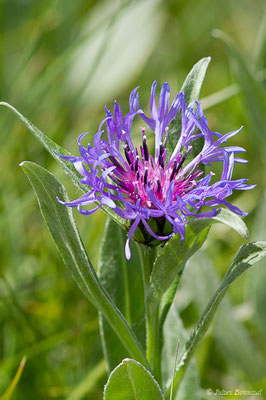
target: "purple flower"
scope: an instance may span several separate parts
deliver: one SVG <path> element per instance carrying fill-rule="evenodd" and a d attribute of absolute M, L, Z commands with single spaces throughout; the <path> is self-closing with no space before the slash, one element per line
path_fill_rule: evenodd
<path fill-rule="evenodd" d="M 185 225 L 188 218 L 213 216 L 216 211 L 215 206 L 224 205 L 238 215 L 248 215 L 225 200 L 235 190 L 246 190 L 254 188 L 254 185 L 246 185 L 247 179 L 232 180 L 233 164 L 248 162 L 235 154 L 246 151 L 240 146 L 221 147 L 227 140 L 239 132 L 239 130 L 222 135 L 209 129 L 207 120 L 199 103 L 195 101 L 186 106 L 184 93 L 180 92 L 169 107 L 170 89 L 168 84 L 164 83 L 160 92 L 159 103 L 157 108 L 155 97 L 157 83 L 154 82 L 151 89 L 150 116 L 145 115 L 139 104 L 138 87 L 131 92 L 129 100 L 129 112 L 123 117 L 120 107 L 115 101 L 113 114 L 106 107 L 106 117 L 101 123 L 92 144 L 85 147 L 80 143 L 86 134 L 81 135 L 78 140 L 80 157 L 60 156 L 72 162 L 82 177 L 81 182 L 88 186 L 88 192 L 77 200 L 61 203 L 70 207 L 76 207 L 80 213 L 87 215 L 91 214 L 103 205 L 110 207 L 118 215 L 126 220 L 132 221 L 128 234 L 125 251 L 127 260 L 130 258 L 129 242 L 138 226 L 146 230 L 154 239 L 167 240 L 174 234 L 179 233 L 182 241 L 185 234 Z M 167 145 L 169 126 L 178 113 L 181 113 L 182 128 L 180 136 L 172 154 L 167 154 Z M 131 134 L 133 120 L 136 116 L 144 121 L 147 126 L 141 128 L 142 145 L 138 148 L 133 145 Z M 218 161 L 223 163 L 223 170 L 220 180 L 211 183 L 214 174 L 210 171 L 205 177 L 200 167 L 202 163 L 208 166 Z M 191 161 L 187 160 L 194 141 L 199 139 L 204 141 L 202 149 Z M 154 132 L 155 138 L 155 150 L 153 155 L 147 145 L 146 128 Z M 167 220 L 172 227 L 170 235 L 165 235 L 162 228 Z M 149 223 L 152 219 L 156 221 L 158 229 L 154 232 Z M 209 206 L 209 211 L 200 212 L 201 206 Z M 94 204 L 94 208 L 89 210 L 83 207 Z M 103 138 L 105 124 L 106 139 Z"/>

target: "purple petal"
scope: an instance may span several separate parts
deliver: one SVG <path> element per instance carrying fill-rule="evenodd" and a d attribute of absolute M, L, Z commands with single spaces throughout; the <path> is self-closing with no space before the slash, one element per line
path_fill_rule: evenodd
<path fill-rule="evenodd" d="M 159 103 L 159 107 L 158 111 L 159 113 L 159 120 L 161 120 L 162 121 L 166 116 L 168 112 L 169 107 L 170 89 L 170 88 L 167 82 L 165 82 L 162 87 L 160 93 Z"/>
<path fill-rule="evenodd" d="M 90 215 L 94 213 L 96 211 L 102 206 L 100 205 L 99 205 L 94 208 L 90 210 L 83 210 L 80 206 L 80 204 L 77 208 L 78 212 L 81 214 L 86 215 Z"/>
<path fill-rule="evenodd" d="M 113 209 L 117 208 L 116 207 L 116 203 L 111 199 L 105 196 L 103 198 L 102 196 L 101 203 L 102 204 L 104 204 Z"/>
<path fill-rule="evenodd" d="M 151 235 L 152 236 L 157 239 L 160 240 L 168 240 L 171 236 L 172 238 L 172 234 L 165 236 L 160 236 L 154 233 L 148 224 L 146 220 L 142 219 L 142 222 L 146 229 Z"/>
<path fill-rule="evenodd" d="M 184 101 L 184 96 L 182 92 L 178 94 L 172 103 L 171 107 L 166 118 L 165 122 L 165 126 L 168 126 L 176 116 L 182 106 L 182 104 Z"/>
<path fill-rule="evenodd" d="M 131 253 L 130 249 L 129 242 L 134 233 L 137 228 L 141 218 L 142 217 L 138 216 L 133 223 L 130 228 L 128 234 L 128 238 L 125 245 L 125 255 L 127 260 L 129 260 L 131 257 Z"/>
<path fill-rule="evenodd" d="M 138 92 L 139 86 L 132 90 L 131 94 L 130 92 L 129 102 L 130 112 L 134 112 L 140 108 L 139 103 L 139 96 Z"/>
<path fill-rule="evenodd" d="M 157 119 L 157 111 L 155 95 L 156 91 L 157 83 L 155 80 L 152 85 L 151 91 L 150 106 L 151 118 L 153 119 Z"/>

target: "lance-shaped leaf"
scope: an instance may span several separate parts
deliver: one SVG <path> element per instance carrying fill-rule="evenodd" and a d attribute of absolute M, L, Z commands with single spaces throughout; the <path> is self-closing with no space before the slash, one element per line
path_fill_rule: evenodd
<path fill-rule="evenodd" d="M 198 100 L 199 98 L 201 88 L 206 72 L 206 71 L 211 59 L 210 57 L 203 58 L 195 64 L 187 76 L 182 86 L 181 91 L 184 91 L 186 104 L 189 104 L 193 99 Z M 172 122 L 169 127 L 169 133 L 167 146 L 169 155 L 173 152 L 181 132 L 181 117 L 180 112 Z"/>
<path fill-rule="evenodd" d="M 212 336 L 224 360 L 228 362 L 239 370 L 243 371 L 251 380 L 255 381 L 263 378 L 266 373 L 266 366 L 261 353 L 260 349 L 257 349 L 249 333 L 244 321 L 240 320 L 236 311 L 237 305 L 234 307 L 230 300 L 229 296 L 226 296 L 220 305 L 215 318 L 215 323 L 212 330 Z M 186 294 L 192 299 L 200 315 L 201 315 L 211 297 L 219 285 L 220 279 L 211 261 L 206 252 L 202 251 L 193 259 L 192 259 L 189 266 L 184 273 L 182 280 L 182 293 L 179 293 L 179 298 Z M 254 281 L 258 278 L 262 280 L 261 282 L 265 293 L 265 274 L 263 278 L 260 273 L 266 271 L 264 267 L 265 263 L 263 258 L 257 265 L 257 267 L 249 271 L 247 279 L 248 287 L 252 287 L 252 289 L 257 289 L 253 285 Z M 248 299 L 252 299 L 251 292 L 247 295 Z M 266 230 L 264 236 L 266 238 Z"/>
<path fill-rule="evenodd" d="M 211 224 L 221 222 L 235 229 L 243 238 L 248 239 L 248 231 L 246 226 L 242 219 L 237 215 L 226 209 L 218 209 L 215 216 L 210 218 L 199 218 L 193 220 L 187 225 L 185 239 L 180 242 L 180 236 L 177 235 L 167 242 L 163 249 L 155 261 L 150 281 L 151 291 L 151 296 L 158 299 L 163 295 L 173 282 L 177 276 L 181 276 L 186 262 L 203 244 L 208 234 L 208 228 Z"/>
<path fill-rule="evenodd" d="M 108 219 L 106 225 L 101 249 L 99 267 L 99 279 L 114 303 L 122 313 L 136 335 L 141 344 L 145 349 L 145 310 L 143 282 L 139 256 L 135 243 L 133 242 L 131 246 L 131 259 L 127 261 L 124 254 L 124 250 L 126 239 L 126 234 L 113 220 Z M 108 371 L 110 372 L 125 358 L 129 356 L 128 352 L 122 344 L 105 318 L 101 314 L 100 319 L 101 334 L 104 352 Z"/>
<path fill-rule="evenodd" d="M 265 314 L 266 294 L 265 286 L 266 278 L 266 269 L 262 259 L 259 265 L 256 274 L 252 273 L 252 277 L 251 281 L 247 285 L 247 293 L 248 299 L 251 299 L 254 310 L 255 324 L 257 324 L 262 335 L 262 337 L 266 337 L 266 312 Z M 266 237 L 266 223 L 265 225 L 266 217 L 266 190 L 265 190 L 256 211 L 255 217 L 253 225 L 253 234 L 257 236 L 262 238 Z"/>
<path fill-rule="evenodd" d="M 104 400 L 163 400 L 164 398 L 160 388 L 158 384 L 150 373 L 139 363 L 131 359 L 124 359 L 112 372 L 105 387 L 104 394 Z"/>
<path fill-rule="evenodd" d="M 112 302 L 110 298 L 101 284 L 89 259 L 80 237 L 71 209 L 63 206 L 56 200 L 57 195 L 62 201 L 68 201 L 67 195 L 64 187 L 51 173 L 40 166 L 31 162 L 23 162 L 21 165 L 29 180 L 36 194 L 39 203 L 40 209 L 48 228 L 64 262 L 84 294 L 104 315 L 130 354 L 135 358 L 146 365 L 146 361 L 142 349 L 135 336 L 120 312 Z"/>
<path fill-rule="evenodd" d="M 174 387 L 176 389 L 182 377 L 184 372 L 188 366 L 189 362 L 210 324 L 221 301 L 230 285 L 244 272 L 254 264 L 262 259 L 266 254 L 266 242 L 255 242 L 251 243 L 248 243 L 241 246 L 236 256 L 226 274 L 222 282 L 206 307 L 198 322 L 194 328 L 185 346 L 185 348 L 180 356 L 176 375 L 174 381 Z"/>
<path fill-rule="evenodd" d="M 69 176 L 74 184 L 84 193 L 88 193 L 88 186 L 84 185 L 80 182 L 81 177 L 75 168 L 72 162 L 67 161 L 62 158 L 58 154 L 70 156 L 72 155 L 71 153 L 59 145 L 51 139 L 40 130 L 31 122 L 25 117 L 15 108 L 9 104 L 5 102 L 0 102 L 0 106 L 6 107 L 12 111 L 23 123 L 31 132 L 35 137 L 43 146 L 54 158 L 60 165 L 63 169 Z M 125 229 L 125 221 L 114 213 L 111 209 L 103 205 L 101 208 L 105 213 L 113 219 L 121 226 Z"/>

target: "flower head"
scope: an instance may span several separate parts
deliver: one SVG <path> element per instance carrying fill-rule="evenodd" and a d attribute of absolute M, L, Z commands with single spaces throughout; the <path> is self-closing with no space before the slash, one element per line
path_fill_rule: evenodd
<path fill-rule="evenodd" d="M 179 233 L 182 241 L 185 234 L 185 225 L 189 217 L 200 217 L 213 216 L 216 211 L 215 206 L 224 205 L 236 214 L 247 215 L 225 199 L 235 190 L 248 190 L 255 186 L 246 184 L 247 179 L 232 180 L 232 175 L 234 163 L 243 163 L 247 161 L 235 155 L 245 151 L 241 146 L 222 146 L 230 138 L 238 133 L 240 129 L 223 135 L 209 129 L 207 120 L 199 103 L 192 101 L 189 105 L 185 104 L 184 92 L 179 92 L 169 108 L 170 89 L 168 84 L 164 83 L 160 92 L 159 103 L 157 107 L 155 96 L 157 83 L 154 82 L 151 89 L 150 116 L 146 115 L 140 107 L 139 102 L 138 87 L 131 92 L 129 100 L 129 111 L 124 117 L 119 106 L 115 101 L 113 113 L 106 108 L 106 115 L 93 139 L 93 144 L 83 148 L 81 141 L 87 133 L 81 135 L 78 140 L 80 157 L 60 156 L 71 161 L 82 177 L 81 182 L 88 186 L 88 192 L 77 200 L 63 203 L 64 205 L 77 208 L 80 213 L 89 215 L 104 205 L 110 207 L 119 216 L 131 222 L 125 249 L 126 257 L 130 258 L 129 241 L 139 225 L 157 240 L 167 240 L 174 234 Z M 168 154 L 167 148 L 169 125 L 179 112 L 181 116 L 182 126 L 180 135 L 172 154 Z M 138 148 L 133 145 L 131 133 L 133 120 L 137 116 L 146 124 L 140 131 L 142 143 Z M 205 177 L 201 167 L 218 161 L 223 163 L 223 170 L 219 181 L 211 183 L 214 174 L 210 172 Z M 155 138 L 155 153 L 148 149 L 146 131 L 153 131 Z M 189 157 L 196 140 L 203 140 L 202 150 L 193 158 Z M 167 220 L 172 226 L 170 234 L 164 234 L 163 227 Z M 200 212 L 201 206 L 209 206 L 209 211 Z M 151 220 L 157 222 L 156 229 L 151 228 Z M 94 204 L 94 208 L 89 210 L 83 207 Z"/>

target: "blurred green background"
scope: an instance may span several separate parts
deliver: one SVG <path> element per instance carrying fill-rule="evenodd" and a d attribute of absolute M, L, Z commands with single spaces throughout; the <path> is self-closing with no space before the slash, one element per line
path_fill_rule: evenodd
<path fill-rule="evenodd" d="M 76 139 L 80 133 L 87 131 L 93 135 L 104 116 L 104 105 L 112 106 L 113 99 L 117 99 L 126 113 L 129 92 L 140 84 L 141 107 L 148 110 L 150 85 L 156 79 L 161 84 L 168 80 L 174 97 L 194 63 L 204 56 L 212 56 L 201 94 L 211 128 L 222 133 L 245 126 L 240 135 L 234 138 L 234 144 L 246 147 L 249 164 L 235 167 L 234 178 L 245 177 L 258 186 L 254 191 L 235 194 L 233 202 L 251 214 L 245 219 L 250 229 L 252 239 L 266 240 L 265 172 L 265 114 L 266 42 L 263 0 L 200 0 L 68 1 L 0 0 L 0 99 L 9 102 L 51 138 L 74 153 L 78 153 Z M 13 399 L 101 399 L 106 376 L 97 322 L 97 312 L 83 296 L 65 268 L 42 220 L 34 194 L 18 163 L 24 160 L 34 161 L 49 169 L 65 184 L 72 199 L 80 195 L 50 156 L 20 122 L 5 107 L 0 107 L 0 266 L 0 396 L 7 388 L 15 374 L 23 355 L 27 355 L 27 361 Z M 266 388 L 265 370 L 266 360 L 266 274 L 265 261 L 239 279 L 230 290 L 211 329 L 196 354 L 202 390 L 201 397 L 211 399 L 206 393 L 207 388 L 258 390 Z M 235 232 L 217 224 L 213 229 L 202 252 L 191 261 L 176 299 L 176 303 L 187 328 L 191 329 L 242 242 Z M 106 216 L 100 211 L 89 217 L 75 215 L 91 261 L 97 266 L 99 246 Z M 224 43 L 212 34 L 213 29 L 220 29 L 232 37 L 240 53 L 228 52 Z"/>

